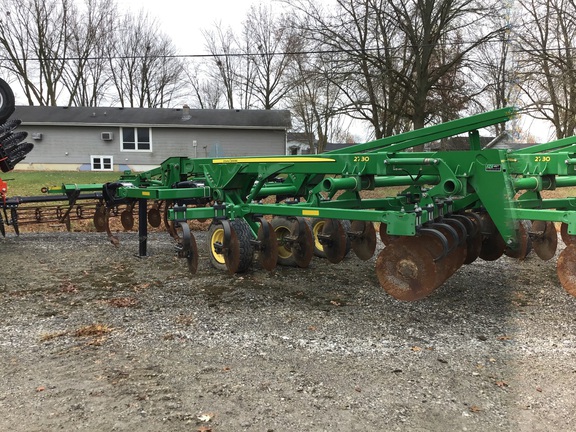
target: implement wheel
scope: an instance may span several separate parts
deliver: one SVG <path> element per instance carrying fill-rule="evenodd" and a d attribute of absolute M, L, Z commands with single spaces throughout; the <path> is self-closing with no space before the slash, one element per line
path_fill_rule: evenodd
<path fill-rule="evenodd" d="M 376 262 L 376 271 L 378 279 L 383 289 L 397 300 L 412 301 L 426 297 L 437 288 L 436 283 L 437 279 L 436 268 L 432 255 L 426 248 L 418 247 L 417 243 L 410 239 L 403 238 L 393 242 L 381 251 Z"/>
<path fill-rule="evenodd" d="M 210 226 L 208 234 L 208 251 L 211 264 L 216 268 L 222 270 L 226 270 L 231 274 L 244 272 L 248 270 L 253 260 L 254 251 L 251 243 L 252 235 L 250 228 L 246 221 L 242 219 L 236 219 L 232 221 L 225 220 L 221 221 L 217 221 Z"/>
<path fill-rule="evenodd" d="M 306 221 L 302 218 L 294 218 L 290 219 L 282 217 L 274 217 L 271 222 L 272 227 L 276 234 L 278 245 L 278 264 L 286 266 L 297 266 L 303 268 L 308 267 L 314 254 L 314 243 L 311 229 Z"/>
<path fill-rule="evenodd" d="M 331 221 L 331 219 L 313 219 L 311 223 L 311 227 L 314 244 L 314 255 L 321 258 L 327 258 L 326 251 L 325 253 L 324 246 L 317 235 L 322 235 L 322 231 L 325 225 Z M 345 234 L 346 242 L 345 256 L 348 254 L 351 248 L 351 242 L 347 235 L 346 235 L 349 230 L 350 232 L 351 222 L 347 220 L 338 220 L 341 224 Z"/>

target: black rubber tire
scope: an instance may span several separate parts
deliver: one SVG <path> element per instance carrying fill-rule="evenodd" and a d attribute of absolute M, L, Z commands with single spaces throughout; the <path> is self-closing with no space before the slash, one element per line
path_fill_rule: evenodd
<path fill-rule="evenodd" d="M 314 255 L 321 258 L 326 258 L 326 255 L 323 249 L 323 246 L 317 238 L 317 234 L 321 232 L 325 223 L 325 219 L 320 219 L 314 218 L 311 223 L 311 228 L 313 237 L 314 247 Z M 351 228 L 351 221 L 347 220 L 340 220 L 342 227 L 345 232 L 349 232 Z M 346 245 L 346 249 L 345 256 L 347 256 L 351 249 L 351 240 L 347 235 Z"/>
<path fill-rule="evenodd" d="M 252 237 L 252 232 L 247 222 L 242 219 L 236 219 L 230 222 L 231 228 L 235 233 L 238 240 L 239 249 L 236 251 L 232 251 L 232 253 L 239 253 L 240 261 L 236 273 L 241 273 L 247 271 L 252 265 L 254 254 L 254 250 L 251 243 Z M 213 246 L 215 242 L 223 243 L 224 239 L 224 229 L 221 223 L 216 222 L 211 224 L 208 233 L 208 253 L 211 265 L 215 268 L 224 271 L 228 271 L 224 254 L 218 254 Z"/>
<path fill-rule="evenodd" d="M 10 87 L 4 80 L 0 79 L 0 124 L 4 123 L 11 115 L 14 111 L 15 107 L 15 102 L 14 95 Z"/>

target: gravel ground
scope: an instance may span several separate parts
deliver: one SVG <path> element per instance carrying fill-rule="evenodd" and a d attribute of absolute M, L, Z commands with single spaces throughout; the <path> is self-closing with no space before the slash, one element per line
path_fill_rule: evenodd
<path fill-rule="evenodd" d="M 533 255 L 521 262 L 504 257 L 496 262 L 477 261 L 460 269 L 447 283 L 426 299 L 410 303 L 395 301 L 379 287 L 374 270 L 375 257 L 366 263 L 352 256 L 336 266 L 315 257 L 309 269 L 280 268 L 271 273 L 256 268 L 247 274 L 230 276 L 209 267 L 205 253 L 196 275 L 188 275 L 184 261 L 177 259 L 167 234 L 151 233 L 149 244 L 150 258 L 137 258 L 137 234 L 121 233 L 121 247 L 114 248 L 101 233 L 26 233 L 19 237 L 9 236 L 0 242 L 3 275 L 0 286 L 0 431 L 88 430 L 93 431 L 458 431 L 568 431 L 576 429 L 576 322 L 576 300 L 561 289 L 555 271 L 555 260 L 543 262 Z M 203 245 L 205 233 L 197 233 L 198 243 Z"/>

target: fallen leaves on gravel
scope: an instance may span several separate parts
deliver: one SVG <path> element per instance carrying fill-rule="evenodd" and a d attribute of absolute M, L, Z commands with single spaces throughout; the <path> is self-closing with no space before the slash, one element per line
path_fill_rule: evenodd
<path fill-rule="evenodd" d="M 136 299 L 131 297 L 121 297 L 119 298 L 114 298 L 107 300 L 107 303 L 114 307 L 121 308 L 136 307 L 139 303 L 140 302 Z"/>
<path fill-rule="evenodd" d="M 60 286 L 60 290 L 61 292 L 70 293 L 77 293 L 78 291 L 78 289 L 76 285 L 69 281 L 65 281 L 67 282 L 62 282 Z"/>
<path fill-rule="evenodd" d="M 42 343 L 53 339 L 67 335 L 68 333 L 67 331 L 63 331 L 61 332 L 55 332 L 42 335 L 40 339 Z"/>
<path fill-rule="evenodd" d="M 40 338 L 41 342 L 46 342 L 56 338 L 65 336 L 70 335 L 74 337 L 90 337 L 95 338 L 88 344 L 95 345 L 100 345 L 105 339 L 105 335 L 111 332 L 113 329 L 104 324 L 92 324 L 79 328 L 72 332 L 66 331 L 57 332 L 45 334 Z"/>
<path fill-rule="evenodd" d="M 76 330 L 73 334 L 73 336 L 78 337 L 101 336 L 111 332 L 113 330 L 105 324 L 91 324 L 93 325 L 88 325 L 80 328 Z"/>

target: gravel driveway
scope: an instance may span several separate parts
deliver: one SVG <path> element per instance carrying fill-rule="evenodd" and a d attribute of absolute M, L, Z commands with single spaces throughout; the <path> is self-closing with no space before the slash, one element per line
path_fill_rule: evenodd
<path fill-rule="evenodd" d="M 195 276 L 187 273 L 185 263 L 177 258 L 167 234 L 151 233 L 149 243 L 150 258 L 137 258 L 137 233 L 121 233 L 121 247 L 114 248 L 102 233 L 26 233 L 19 237 L 10 236 L 0 241 L 3 275 L 0 286 L 0 431 L 88 430 L 93 431 L 488 431 L 576 431 L 576 301 L 559 286 L 554 260 L 544 263 L 532 254 L 523 262 L 505 258 L 492 262 L 477 261 L 464 267 L 430 297 L 411 304 L 395 300 L 381 290 L 374 272 L 375 257 L 366 263 L 352 256 L 336 266 L 315 257 L 309 269 L 277 268 L 273 274 L 257 268 L 247 274 L 230 276 L 209 267 L 206 253 Z M 203 245 L 205 233 L 197 233 L 197 241 Z"/>

